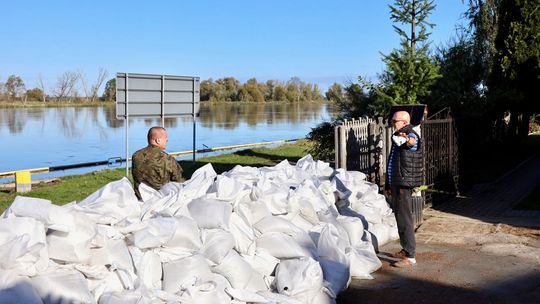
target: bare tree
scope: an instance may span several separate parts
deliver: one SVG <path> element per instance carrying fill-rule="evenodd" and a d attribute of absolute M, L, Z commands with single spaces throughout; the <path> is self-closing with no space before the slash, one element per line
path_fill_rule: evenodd
<path fill-rule="evenodd" d="M 46 89 L 43 77 L 40 72 L 40 74 L 38 76 L 38 83 L 39 87 L 42 91 L 42 102 L 45 103 L 46 101 Z"/>
<path fill-rule="evenodd" d="M 105 68 L 101 67 L 100 67 L 98 72 L 98 76 L 93 86 L 92 84 L 91 93 L 91 102 L 93 103 L 97 101 L 98 95 L 100 88 L 103 84 L 108 74 L 107 70 Z"/>
<path fill-rule="evenodd" d="M 77 72 L 67 71 L 60 76 L 58 78 L 56 86 L 54 93 L 58 101 L 65 100 L 71 103 L 71 99 L 73 92 L 74 94 L 74 89 L 81 75 Z"/>
<path fill-rule="evenodd" d="M 80 72 L 79 73 L 82 86 L 84 91 L 85 97 L 85 101 L 87 102 L 89 101 L 93 103 L 97 100 L 100 87 L 102 86 L 108 74 L 105 68 L 100 67 L 98 72 L 98 76 L 95 83 L 90 86 L 89 85 L 87 81 L 86 76 L 84 73 Z"/>
<path fill-rule="evenodd" d="M 84 93 L 85 98 L 85 102 L 87 102 L 89 101 L 89 97 L 91 93 L 88 84 L 86 77 L 86 74 L 80 70 L 76 71 L 78 72 L 80 81 L 81 82 Z"/>

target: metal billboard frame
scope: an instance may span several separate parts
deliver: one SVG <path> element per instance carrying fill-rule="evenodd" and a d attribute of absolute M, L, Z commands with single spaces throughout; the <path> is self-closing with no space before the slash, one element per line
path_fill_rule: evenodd
<path fill-rule="evenodd" d="M 129 120 L 130 117 L 142 118 L 161 118 L 162 127 L 164 127 L 164 121 L 166 117 L 172 117 L 191 116 L 193 121 L 193 161 L 195 161 L 195 154 L 196 146 L 195 142 L 196 128 L 196 117 L 198 116 L 200 107 L 200 78 L 192 76 L 181 76 L 150 74 L 132 73 L 124 73 L 118 72 L 116 76 L 116 118 L 126 120 L 126 176 L 128 176 L 128 166 L 129 152 L 128 148 Z"/>

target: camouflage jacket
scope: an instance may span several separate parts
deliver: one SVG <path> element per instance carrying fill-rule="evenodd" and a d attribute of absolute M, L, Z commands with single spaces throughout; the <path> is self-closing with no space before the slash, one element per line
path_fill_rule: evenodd
<path fill-rule="evenodd" d="M 134 182 L 135 192 L 138 198 L 141 199 L 141 197 L 138 189 L 140 184 L 143 183 L 157 190 L 159 190 L 165 183 L 172 181 L 182 181 L 182 168 L 174 158 L 155 146 L 149 145 L 148 146 L 135 152 L 132 157 L 132 174 Z"/>

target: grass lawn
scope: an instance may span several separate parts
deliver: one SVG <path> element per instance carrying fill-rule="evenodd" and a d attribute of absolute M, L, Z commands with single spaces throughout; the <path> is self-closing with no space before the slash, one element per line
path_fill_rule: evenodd
<path fill-rule="evenodd" d="M 302 157 L 306 155 L 311 147 L 310 143 L 304 140 L 300 140 L 292 144 L 288 144 L 272 148 L 268 148 L 264 147 L 238 151 L 233 153 L 215 156 L 198 158 L 196 162 L 188 161 L 179 161 L 184 171 L 184 178 L 189 179 L 195 170 L 208 163 L 212 164 L 217 173 L 221 173 L 230 170 L 236 165 L 260 167 L 263 166 L 272 166 L 286 159 L 291 162 L 295 162 Z M 85 174 L 62 177 L 59 181 L 45 184 L 43 183 L 32 186 L 32 191 L 21 195 L 25 196 L 51 200 L 54 204 L 62 205 L 74 201 L 80 201 L 108 183 L 114 181 L 121 179 L 125 173 L 125 168 L 118 168 L 116 169 L 109 169 Z M 0 212 L 9 206 L 18 194 L 13 190 L 0 190 Z M 33 178 L 39 178 L 38 174 Z"/>

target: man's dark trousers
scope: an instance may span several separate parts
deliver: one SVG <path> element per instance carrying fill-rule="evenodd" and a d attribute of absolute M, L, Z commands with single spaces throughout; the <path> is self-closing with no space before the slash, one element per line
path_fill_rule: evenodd
<path fill-rule="evenodd" d="M 409 188 L 393 187 L 392 188 L 392 208 L 396 218 L 401 247 L 407 252 L 407 257 L 413 258 L 415 257 L 416 239 L 415 241 L 414 223 L 412 211 L 412 197 L 411 199 L 412 190 Z"/>

